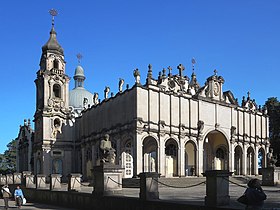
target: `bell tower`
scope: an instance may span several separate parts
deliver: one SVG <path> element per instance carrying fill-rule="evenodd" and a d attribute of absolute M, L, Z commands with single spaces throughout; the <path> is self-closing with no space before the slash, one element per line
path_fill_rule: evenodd
<path fill-rule="evenodd" d="M 35 130 L 34 143 L 34 174 L 48 174 L 53 173 L 54 169 L 53 162 L 54 151 L 56 151 L 56 155 L 59 155 L 63 156 L 63 150 L 57 150 L 57 148 L 63 148 L 62 144 L 60 140 L 63 139 L 63 127 L 66 123 L 66 119 L 69 112 L 69 83 L 70 79 L 65 72 L 65 66 L 64 53 L 63 49 L 58 42 L 56 38 L 57 34 L 54 28 L 54 18 L 57 14 L 56 10 L 53 9 L 49 12 L 52 16 L 52 26 L 49 39 L 46 44 L 42 48 L 42 53 L 40 61 L 40 68 L 37 72 L 37 78 L 35 79 L 36 89 L 36 109 L 34 117 Z"/>

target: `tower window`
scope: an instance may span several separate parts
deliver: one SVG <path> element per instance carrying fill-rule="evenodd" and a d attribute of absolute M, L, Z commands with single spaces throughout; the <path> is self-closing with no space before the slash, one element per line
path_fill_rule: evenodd
<path fill-rule="evenodd" d="M 61 98 L 61 89 L 60 85 L 56 84 L 54 84 L 53 87 L 53 95 L 56 97 Z"/>
<path fill-rule="evenodd" d="M 55 59 L 53 64 L 55 69 L 59 69 L 59 61 L 56 59 Z"/>

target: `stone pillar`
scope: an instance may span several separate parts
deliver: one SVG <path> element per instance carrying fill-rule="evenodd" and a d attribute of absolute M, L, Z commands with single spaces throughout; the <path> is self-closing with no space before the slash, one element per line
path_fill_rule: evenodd
<path fill-rule="evenodd" d="M 81 189 L 81 179 L 82 175 L 80 174 L 69 174 L 68 177 L 68 191 L 80 191 Z"/>
<path fill-rule="evenodd" d="M 280 167 L 275 167 L 271 166 L 273 167 L 262 168 L 261 170 L 262 174 L 262 185 L 265 186 L 273 186 L 279 184 L 280 184 Z"/>
<path fill-rule="evenodd" d="M 159 174 L 155 172 L 144 172 L 139 174 L 140 178 L 140 191 L 139 196 L 140 194 L 140 199 L 145 200 L 155 200 L 159 199 L 158 184 L 158 182 Z"/>
<path fill-rule="evenodd" d="M 26 188 L 35 188 L 36 187 L 35 182 L 34 175 L 30 174 L 31 175 L 25 175 L 24 180 L 24 181 Z"/>
<path fill-rule="evenodd" d="M 37 189 L 46 188 L 46 175 L 41 174 L 37 174 L 36 177 L 36 187 Z"/>
<path fill-rule="evenodd" d="M 111 195 L 122 194 L 122 181 L 123 173 L 124 169 L 120 167 L 122 166 L 103 163 L 99 166 L 95 166 L 93 169 L 94 177 L 94 189 L 93 194 L 98 196 Z"/>
<path fill-rule="evenodd" d="M 10 185 L 10 184 L 14 184 L 13 181 L 13 174 L 7 174 L 6 176 L 7 180 L 7 184 Z"/>
<path fill-rule="evenodd" d="M 2 175 L 1 173 L 0 178 L 0 185 L 4 185 L 8 183 L 7 182 L 6 175 Z"/>
<path fill-rule="evenodd" d="M 22 174 L 20 173 L 14 173 L 13 176 L 13 180 L 14 184 L 22 184 Z"/>
<path fill-rule="evenodd" d="M 228 179 L 232 174 L 233 173 L 226 170 L 210 170 L 203 173 L 203 176 L 206 176 L 206 190 L 205 205 L 208 206 L 214 207 L 218 206 L 229 205 L 230 201 L 229 190 L 229 183 Z"/>
<path fill-rule="evenodd" d="M 56 190 L 61 189 L 61 179 L 62 175 L 58 174 L 51 174 L 50 177 L 50 190 Z"/>

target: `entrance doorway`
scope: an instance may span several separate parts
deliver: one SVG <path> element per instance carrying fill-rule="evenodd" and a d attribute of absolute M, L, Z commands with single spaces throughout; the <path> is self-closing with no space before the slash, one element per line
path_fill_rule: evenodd
<path fill-rule="evenodd" d="M 185 175 L 188 176 L 195 176 L 196 174 L 196 148 L 195 144 L 191 141 L 190 141 L 185 144 Z"/>
<path fill-rule="evenodd" d="M 157 166 L 158 166 L 157 162 L 158 158 L 158 152 L 157 154 L 158 146 L 156 141 L 153 137 L 149 136 L 150 137 L 146 137 L 143 142 L 143 172 L 158 172 Z"/>

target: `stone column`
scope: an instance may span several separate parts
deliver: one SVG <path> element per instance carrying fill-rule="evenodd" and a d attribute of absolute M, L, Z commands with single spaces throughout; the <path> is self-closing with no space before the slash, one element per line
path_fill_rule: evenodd
<path fill-rule="evenodd" d="M 69 174 L 68 177 L 68 191 L 80 191 L 81 189 L 81 179 L 82 175 L 80 174 Z"/>
<path fill-rule="evenodd" d="M 6 176 L 7 180 L 7 184 L 10 185 L 10 184 L 14 184 L 13 181 L 13 174 L 7 174 Z"/>
<path fill-rule="evenodd" d="M 20 173 L 15 173 L 14 172 L 13 177 L 14 184 L 22 184 L 22 174 Z"/>
<path fill-rule="evenodd" d="M 26 174 L 24 178 L 25 181 L 24 181 L 26 188 L 35 188 L 36 187 L 34 177 L 34 175 L 30 174 Z"/>
<path fill-rule="evenodd" d="M 203 176 L 206 176 L 206 190 L 205 205 L 208 206 L 214 207 L 218 206 L 229 205 L 230 201 L 229 190 L 229 184 L 228 179 L 232 174 L 233 173 L 226 170 L 210 170 L 203 173 Z"/>
<path fill-rule="evenodd" d="M 159 175 L 159 174 L 155 172 L 144 172 L 139 174 L 140 176 L 140 191 L 139 196 L 140 194 L 140 199 L 145 200 L 155 200 L 159 199 L 158 184 L 157 179 L 158 181 Z"/>
<path fill-rule="evenodd" d="M 0 185 L 4 185 L 8 183 L 7 182 L 6 175 L 2 175 L 1 173 L 0 178 Z"/>
<path fill-rule="evenodd" d="M 37 174 L 36 177 L 36 187 L 37 189 L 46 188 L 46 175 L 42 174 Z"/>
<path fill-rule="evenodd" d="M 56 190 L 61 189 L 61 179 L 62 175 L 58 174 L 51 174 L 50 177 L 50 190 Z"/>

